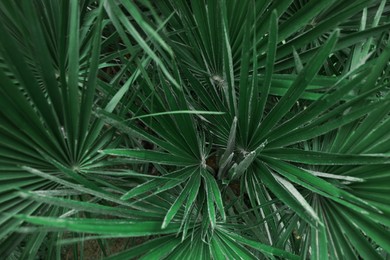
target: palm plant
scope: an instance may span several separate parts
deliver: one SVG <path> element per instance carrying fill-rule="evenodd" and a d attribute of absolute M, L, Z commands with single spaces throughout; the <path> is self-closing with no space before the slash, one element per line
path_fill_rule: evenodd
<path fill-rule="evenodd" d="M 97 241 L 100 256 L 106 259 L 279 259 L 387 259 L 390 252 L 390 209 L 387 204 L 390 178 L 389 135 L 389 63 L 390 55 L 388 14 L 390 6 L 388 1 L 291 1 L 166 0 L 162 1 L 62 1 L 58 4 L 48 0 L 20 1 L 5 0 L 0 3 L 0 85 L 0 167 L 1 172 L 0 215 L 0 252 L 9 259 L 62 259 L 64 250 L 72 250 L 73 258 L 89 258 L 83 253 L 90 241 Z M 119 237 L 125 245 L 114 253 L 110 242 Z"/>

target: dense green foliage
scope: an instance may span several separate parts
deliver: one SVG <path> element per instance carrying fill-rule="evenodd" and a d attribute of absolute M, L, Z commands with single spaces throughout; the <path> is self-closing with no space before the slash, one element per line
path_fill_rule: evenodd
<path fill-rule="evenodd" d="M 0 0 L 0 256 L 10 259 L 94 259 L 84 251 L 94 242 L 95 258 L 114 259 L 367 259 L 388 259 L 390 255 L 390 62 L 390 2 L 385 0 L 273 0 L 160 0 L 156 1 L 102 0 L 96 1 Z M 121 248 L 113 250 L 113 241 L 126 241 Z"/>

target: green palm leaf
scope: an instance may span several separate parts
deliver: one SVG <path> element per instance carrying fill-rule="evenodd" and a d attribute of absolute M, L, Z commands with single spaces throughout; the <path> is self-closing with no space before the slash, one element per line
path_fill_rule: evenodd
<path fill-rule="evenodd" d="M 390 71 L 389 4 L 386 0 L 330 1 L 300 0 L 267 1 L 183 0 L 139 1 L 107 0 L 57 1 L 44 0 L 20 1 L 2 0 L 0 4 L 0 215 L 0 254 L 6 259 L 64 259 L 71 256 L 76 259 L 339 259 L 388 259 L 390 251 L 389 163 L 389 79 Z M 93 256 L 86 249 L 95 244 Z M 118 243 L 124 246 L 115 248 L 111 244 Z"/>

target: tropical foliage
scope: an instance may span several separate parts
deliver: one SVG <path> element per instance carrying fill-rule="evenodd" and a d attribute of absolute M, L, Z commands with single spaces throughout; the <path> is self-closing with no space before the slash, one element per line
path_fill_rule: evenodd
<path fill-rule="evenodd" d="M 390 1 L 247 0 L 243 1 L 211 0 L 171 0 L 151 1 L 101 0 L 59 1 L 41 0 L 23 1 L 1 0 L 0 8 L 0 255 L 6 259 L 139 259 L 388 259 L 390 255 L 390 134 L 390 20 Z M 92 244 L 95 256 L 88 255 L 87 250 Z"/>

